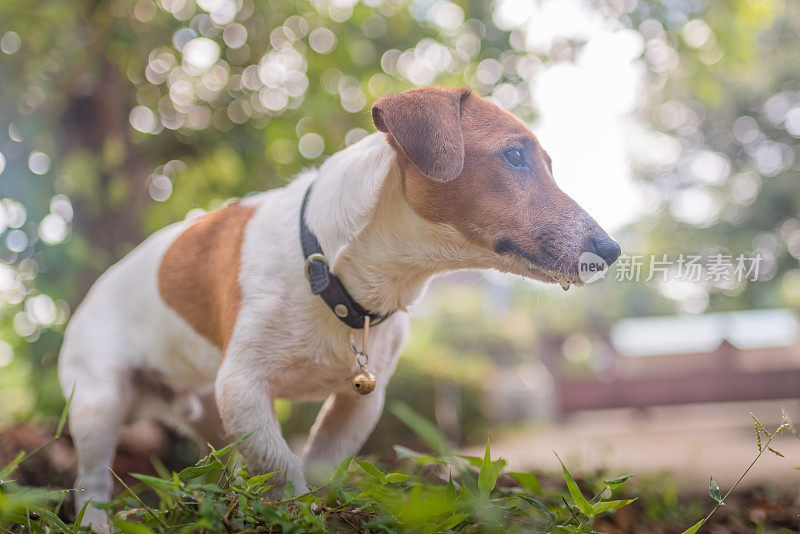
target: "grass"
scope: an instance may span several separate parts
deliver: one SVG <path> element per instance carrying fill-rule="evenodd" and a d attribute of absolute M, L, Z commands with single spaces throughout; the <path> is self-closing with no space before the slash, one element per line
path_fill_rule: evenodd
<path fill-rule="evenodd" d="M 266 498 L 274 473 L 254 475 L 239 467 L 242 463 L 235 450 L 235 443 L 210 452 L 195 465 L 176 472 L 160 471 L 159 476 L 131 475 L 139 482 L 128 486 L 116 473 L 112 473 L 125 488 L 115 500 L 102 506 L 109 512 L 115 531 L 134 534 L 156 532 L 284 532 L 422 532 L 498 533 L 503 532 L 588 533 L 606 517 L 636 500 L 617 496 L 632 474 L 580 486 L 562 460 L 563 486 L 543 489 L 534 473 L 510 471 L 504 460 L 492 458 L 488 443 L 483 458 L 455 454 L 436 427 L 404 405 L 396 405 L 392 411 L 419 436 L 434 453 L 422 453 L 396 445 L 397 469 L 387 469 L 366 460 L 351 456 L 342 462 L 324 485 L 298 496 L 289 484 L 278 501 Z M 86 532 L 85 527 L 77 526 L 84 511 L 79 511 L 75 524 L 63 520 L 62 506 L 70 490 L 51 491 L 21 486 L 10 480 L 15 467 L 31 456 L 22 454 L 0 473 L 0 532 Z M 788 418 L 771 434 L 754 417 L 759 453 L 739 480 L 749 472 L 764 452 L 770 452 L 773 436 L 785 431 L 795 432 Z M 738 481 L 723 497 L 712 477 L 709 491 L 716 504 L 706 517 L 684 532 L 697 533 L 736 488 Z M 60 434 L 66 414 L 66 407 L 54 439 Z M 591 497 L 583 492 L 591 487 Z"/>
<path fill-rule="evenodd" d="M 708 515 L 683 532 L 682 534 L 695 534 L 707 523 L 720 507 L 725 505 L 725 501 L 733 492 L 738 486 L 744 478 L 752 469 L 764 453 L 768 451 L 780 457 L 785 456 L 770 446 L 775 436 L 780 434 L 785 431 L 790 432 L 796 438 L 800 439 L 788 414 L 784 411 L 782 414 L 781 424 L 777 427 L 774 433 L 770 433 L 762 423 L 751 412 L 750 414 L 754 422 L 754 426 L 756 441 L 758 452 L 754 459 L 723 497 L 719 487 L 711 475 L 709 482 L 709 494 L 716 503 Z M 762 444 L 762 436 L 768 438 L 766 442 Z"/>

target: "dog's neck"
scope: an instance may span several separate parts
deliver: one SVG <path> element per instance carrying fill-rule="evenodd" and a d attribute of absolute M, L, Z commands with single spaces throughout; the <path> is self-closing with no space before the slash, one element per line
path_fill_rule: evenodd
<path fill-rule="evenodd" d="M 332 156 L 320 169 L 309 203 L 307 221 L 329 259 L 334 273 L 340 278 L 354 299 L 371 312 L 381 314 L 405 309 L 421 295 L 431 277 L 440 272 L 473 266 L 466 254 L 468 247 L 467 240 L 451 227 L 426 221 L 414 212 L 404 197 L 402 172 L 396 162 L 397 156 L 383 134 L 373 134 L 356 144 Z"/>

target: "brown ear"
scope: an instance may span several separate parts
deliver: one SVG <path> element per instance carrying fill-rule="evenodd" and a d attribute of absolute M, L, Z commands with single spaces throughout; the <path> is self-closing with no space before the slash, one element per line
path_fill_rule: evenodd
<path fill-rule="evenodd" d="M 420 171 L 431 179 L 441 182 L 446 182 L 455 178 L 461 174 L 464 163 L 464 146 L 460 122 L 461 102 L 469 95 L 469 91 L 430 87 L 407 90 L 398 94 L 386 95 L 378 99 L 372 109 L 373 122 L 378 130 L 391 134 L 407 156 Z"/>

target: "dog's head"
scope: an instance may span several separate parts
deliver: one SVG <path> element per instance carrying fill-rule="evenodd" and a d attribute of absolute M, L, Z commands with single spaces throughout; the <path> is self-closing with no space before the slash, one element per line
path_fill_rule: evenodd
<path fill-rule="evenodd" d="M 421 217 L 436 223 L 446 223 L 457 229 L 471 244 L 493 252 L 491 267 L 548 282 L 559 282 L 566 288 L 572 283 L 579 284 L 579 259 L 584 252 L 594 253 L 610 265 L 620 255 L 620 248 L 579 205 L 558 188 L 553 178 L 550 158 L 527 127 L 512 115 L 467 90 L 427 87 L 381 97 L 372 108 L 373 121 L 379 130 L 387 133 L 399 156 L 398 160 L 403 174 L 404 193 L 408 202 Z"/>

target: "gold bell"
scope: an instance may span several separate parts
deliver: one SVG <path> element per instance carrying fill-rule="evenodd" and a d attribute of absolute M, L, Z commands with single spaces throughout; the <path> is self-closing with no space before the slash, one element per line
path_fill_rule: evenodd
<path fill-rule="evenodd" d="M 375 375 L 366 369 L 362 369 L 352 378 L 351 382 L 354 389 L 358 394 L 366 395 L 370 393 L 375 389 L 376 381 Z"/>

